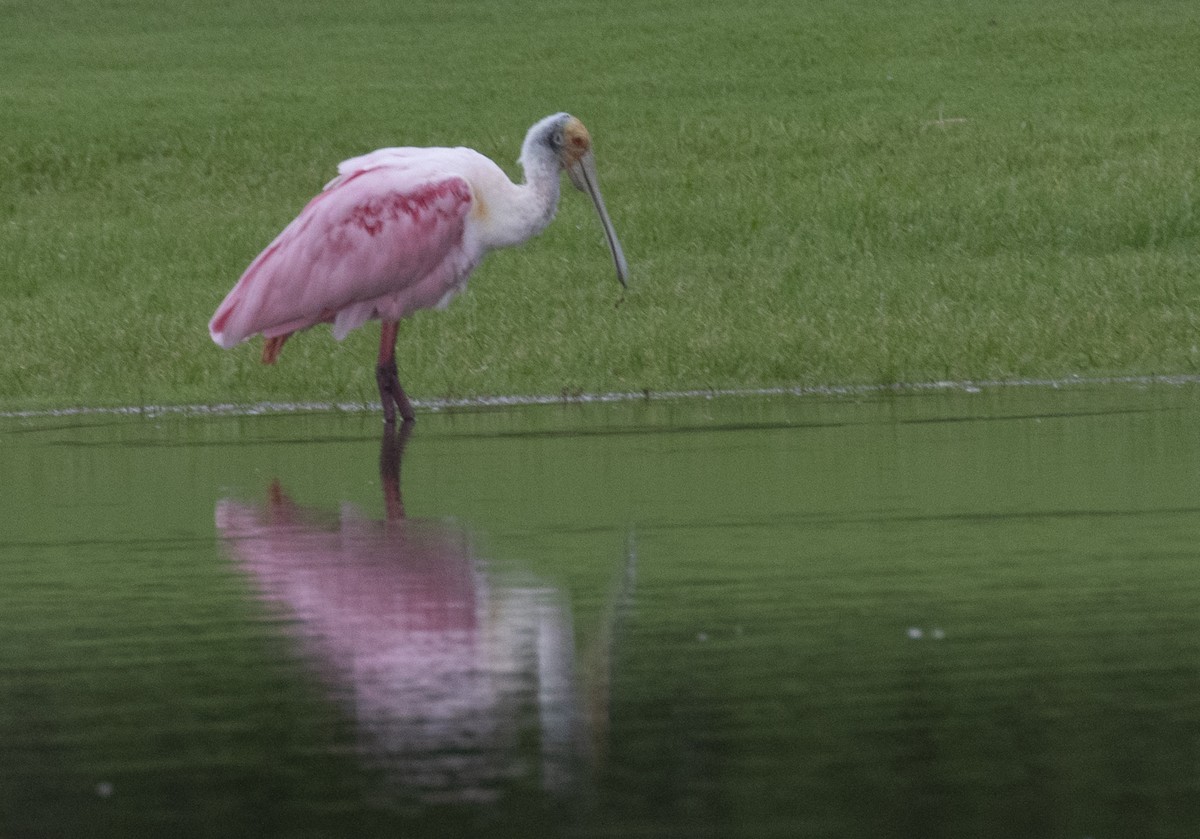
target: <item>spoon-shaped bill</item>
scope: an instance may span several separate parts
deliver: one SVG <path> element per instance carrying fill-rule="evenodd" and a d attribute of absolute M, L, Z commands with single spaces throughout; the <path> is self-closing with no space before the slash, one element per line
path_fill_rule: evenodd
<path fill-rule="evenodd" d="M 592 200 L 599 215 L 614 262 L 618 279 L 622 286 L 627 286 L 628 269 L 624 254 L 606 209 L 600 192 L 593 153 L 588 151 L 567 167 L 567 173 L 572 183 L 580 190 L 588 193 Z"/>

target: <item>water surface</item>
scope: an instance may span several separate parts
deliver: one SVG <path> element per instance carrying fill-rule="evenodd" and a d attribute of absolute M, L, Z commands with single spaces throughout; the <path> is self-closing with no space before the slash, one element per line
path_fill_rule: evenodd
<path fill-rule="evenodd" d="M 1192 836 L 1200 822 L 1200 387 L 1113 387 L 934 394 L 563 405 L 425 414 L 408 440 L 385 437 L 376 416 L 325 414 L 216 418 L 91 416 L 0 420 L 0 749 L 0 835 L 977 836 Z"/>

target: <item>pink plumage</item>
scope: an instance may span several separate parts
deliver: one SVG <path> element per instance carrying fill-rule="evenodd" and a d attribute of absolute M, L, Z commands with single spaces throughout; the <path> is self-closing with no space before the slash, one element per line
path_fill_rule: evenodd
<path fill-rule="evenodd" d="M 209 326 L 214 341 L 227 349 L 257 333 L 271 338 L 307 328 L 321 322 L 334 321 L 334 335 L 339 339 L 370 319 L 398 320 L 414 311 L 446 303 L 482 256 L 477 237 L 466 237 L 466 220 L 473 200 L 470 184 L 461 176 L 438 172 L 434 166 L 388 166 L 356 170 L 335 180 L 255 259 L 218 309 Z"/>
<path fill-rule="evenodd" d="M 600 197 L 589 136 L 582 123 L 566 114 L 555 114 L 532 126 L 520 154 L 527 181 L 515 185 L 491 160 L 467 148 L 386 148 L 341 163 L 338 174 L 249 266 L 208 323 L 210 336 L 226 350 L 259 333 L 265 337 L 263 363 L 273 363 L 289 335 L 321 323 L 331 323 L 337 340 L 371 319 L 383 322 L 376 376 L 387 423 L 394 422 L 396 408 L 407 422 L 413 419 L 413 410 L 399 382 L 394 358 L 398 321 L 420 309 L 443 307 L 464 288 L 468 277 L 489 249 L 518 244 L 544 229 L 555 213 L 559 196 L 559 173 L 565 169 L 576 186 L 590 193 L 601 219 L 621 283 L 625 283 L 625 260 Z"/>

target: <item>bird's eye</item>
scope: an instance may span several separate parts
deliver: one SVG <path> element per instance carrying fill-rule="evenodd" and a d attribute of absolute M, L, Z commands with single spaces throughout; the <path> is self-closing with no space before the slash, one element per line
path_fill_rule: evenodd
<path fill-rule="evenodd" d="M 564 137 L 563 132 L 560 130 L 554 132 L 551 138 L 551 142 L 554 147 L 558 148 L 562 146 L 564 141 Z"/>

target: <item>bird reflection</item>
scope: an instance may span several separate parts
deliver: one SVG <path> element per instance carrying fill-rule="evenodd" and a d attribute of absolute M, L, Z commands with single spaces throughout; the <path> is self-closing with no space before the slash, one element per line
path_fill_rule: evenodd
<path fill-rule="evenodd" d="M 216 527 L 232 556 L 252 577 L 262 597 L 295 621 L 295 634 L 324 681 L 355 719 L 361 753 L 406 792 L 426 800 L 491 800 L 510 784 L 536 782 L 551 791 L 571 788 L 602 748 L 595 741 L 606 733 L 608 684 L 614 631 L 633 580 L 634 550 L 629 548 L 625 570 L 594 651 L 577 667 L 570 609 L 561 592 L 529 576 L 493 574 L 474 551 L 469 531 L 453 522 L 407 518 L 400 490 L 400 464 L 411 426 L 405 423 L 397 433 L 385 428 L 379 459 L 386 518 L 374 521 L 346 504 L 337 514 L 295 504 L 277 481 L 270 485 L 264 505 L 221 499 L 215 510 Z"/>

